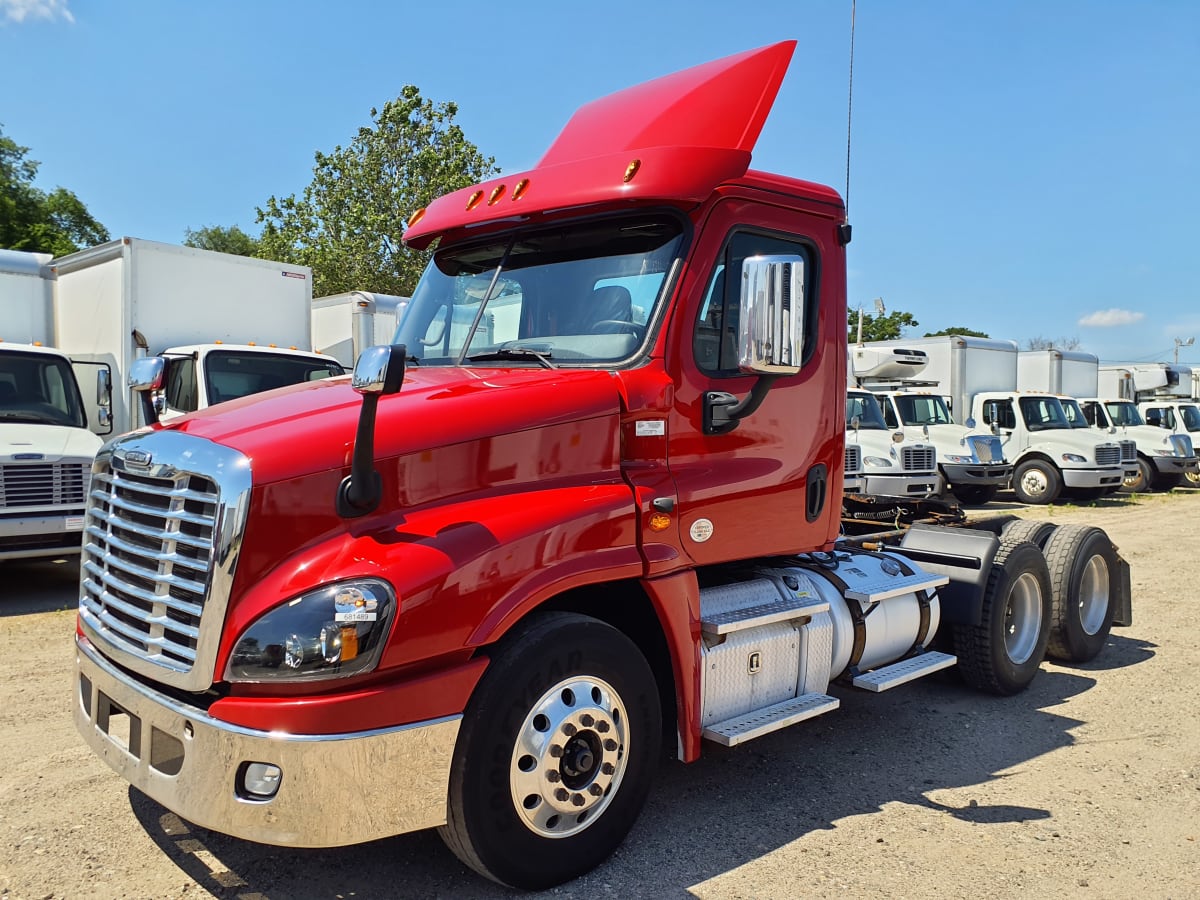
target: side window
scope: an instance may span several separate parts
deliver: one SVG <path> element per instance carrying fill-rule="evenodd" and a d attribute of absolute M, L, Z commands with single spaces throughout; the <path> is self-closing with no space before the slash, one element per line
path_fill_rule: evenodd
<path fill-rule="evenodd" d="M 185 412 L 195 411 L 198 405 L 195 369 L 195 361 L 191 356 L 171 358 L 167 359 L 164 377 L 165 402 L 169 408 Z"/>
<path fill-rule="evenodd" d="M 704 372 L 716 375 L 738 375 L 738 346 L 740 326 L 738 321 L 742 263 L 746 258 L 761 255 L 787 255 L 800 256 L 805 260 L 807 297 L 805 301 L 809 313 L 803 359 L 807 359 L 811 351 L 816 319 L 814 283 L 813 252 L 809 246 L 795 239 L 749 232 L 735 232 L 729 240 L 709 280 L 694 331 L 693 350 L 699 368 Z"/>
<path fill-rule="evenodd" d="M 1011 400 L 993 400 L 985 402 L 983 410 L 984 422 L 989 425 L 994 424 L 1000 428 L 1015 429 L 1015 415 Z"/>
<path fill-rule="evenodd" d="M 884 397 L 880 399 L 880 405 L 882 409 L 886 425 L 890 428 L 894 429 L 899 427 L 899 423 L 895 412 L 894 401 L 888 397 Z"/>
<path fill-rule="evenodd" d="M 1099 404 L 1095 402 L 1089 402 L 1082 404 L 1085 417 L 1089 425 L 1093 427 L 1097 427 L 1097 422 L 1098 418 L 1102 418 L 1099 408 Z M 1103 427 L 1103 421 L 1100 421 L 1100 427 Z"/>

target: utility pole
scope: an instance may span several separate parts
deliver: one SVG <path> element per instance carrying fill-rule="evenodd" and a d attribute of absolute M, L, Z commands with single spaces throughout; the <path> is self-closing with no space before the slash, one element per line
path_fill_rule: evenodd
<path fill-rule="evenodd" d="M 1174 340 L 1174 364 L 1179 364 L 1179 352 L 1181 347 L 1189 347 L 1195 344 L 1195 336 L 1186 339 L 1176 338 Z"/>

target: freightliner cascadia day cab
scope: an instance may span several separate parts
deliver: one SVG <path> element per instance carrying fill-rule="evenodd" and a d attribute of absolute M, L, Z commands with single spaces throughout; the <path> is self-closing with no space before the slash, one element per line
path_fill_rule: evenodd
<path fill-rule="evenodd" d="M 114 384 L 111 413 L 115 433 L 120 434 L 147 422 L 126 386 L 135 359 L 156 356 L 162 369 L 155 406 L 164 419 L 279 386 L 344 374 L 343 367 L 331 357 L 311 352 L 311 270 L 305 267 L 125 237 L 54 260 L 57 345 L 74 358 L 104 364 L 112 369 Z"/>
<path fill-rule="evenodd" d="M 676 73 L 583 106 L 533 169 L 445 195 L 409 219 L 405 242 L 433 254 L 390 345 L 364 351 L 353 375 L 233 401 L 106 444 L 94 468 L 77 633 L 76 724 L 92 749 L 147 795 L 193 823 L 262 843 L 327 848 L 435 826 L 463 862 L 503 884 L 540 889 L 577 876 L 605 860 L 627 835 L 649 792 L 664 737 L 683 762 L 698 760 L 706 740 L 731 746 L 838 708 L 841 690 L 883 691 L 956 663 L 970 685 L 1007 695 L 1028 686 L 1047 651 L 1065 659 L 1091 659 L 1130 614 L 1128 567 L 1100 529 L 995 520 L 993 531 L 915 526 L 874 551 L 839 537 L 846 395 L 845 206 L 831 188 L 749 169 L 750 154 L 796 45 L 788 41 Z"/>
<path fill-rule="evenodd" d="M 104 367 L 82 365 L 77 373 L 68 356 L 53 348 L 53 302 L 54 276 L 49 266 L 50 255 L 0 249 L 0 560 L 75 555 L 80 551 L 84 506 L 93 459 L 111 425 L 105 419 L 110 373 Z"/>

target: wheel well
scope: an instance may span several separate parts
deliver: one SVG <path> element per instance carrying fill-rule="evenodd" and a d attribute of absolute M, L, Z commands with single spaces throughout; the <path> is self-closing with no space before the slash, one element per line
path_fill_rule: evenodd
<path fill-rule="evenodd" d="M 1014 473 L 1019 466 L 1028 462 L 1036 461 L 1045 462 L 1057 470 L 1060 468 L 1050 456 L 1040 451 L 1031 451 L 1018 458 L 1013 464 Z"/>
<path fill-rule="evenodd" d="M 526 617 L 546 611 L 567 611 L 589 616 L 602 621 L 626 635 L 637 645 L 650 666 L 656 681 L 661 703 L 665 747 L 674 748 L 677 717 L 677 708 L 674 678 L 670 653 L 662 627 L 649 598 L 636 580 L 624 580 L 574 588 L 556 596 L 529 613 Z"/>

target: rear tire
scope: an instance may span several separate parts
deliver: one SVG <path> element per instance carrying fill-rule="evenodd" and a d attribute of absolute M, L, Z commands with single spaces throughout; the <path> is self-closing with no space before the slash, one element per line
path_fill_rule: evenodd
<path fill-rule="evenodd" d="M 1051 631 L 1046 653 L 1053 658 L 1073 662 L 1085 662 L 1094 658 L 1104 647 L 1111 628 L 1115 609 L 1117 555 L 1105 532 L 1093 526 L 1065 525 L 1057 529 L 1046 544 L 1045 554 L 1051 577 L 1052 597 Z"/>
<path fill-rule="evenodd" d="M 997 486 L 961 485 L 952 485 L 951 490 L 954 496 L 961 504 L 969 506 L 980 506 L 991 502 L 995 497 L 998 491 Z"/>
<path fill-rule="evenodd" d="M 1046 460 L 1034 459 L 1019 464 L 1014 471 L 1012 478 L 1013 491 L 1020 502 L 1032 505 L 1045 505 L 1054 502 L 1062 491 L 1062 480 L 1056 468 Z"/>
<path fill-rule="evenodd" d="M 1150 491 L 1155 477 L 1155 472 L 1150 462 L 1146 459 L 1139 456 L 1137 460 L 1138 474 L 1124 478 L 1120 490 L 1127 493 L 1142 493 Z"/>
<path fill-rule="evenodd" d="M 1003 543 L 994 560 L 985 590 L 980 625 L 954 625 L 955 647 L 964 681 L 977 689 L 1000 695 L 1013 695 L 1025 689 L 1037 674 L 1044 655 L 1049 635 L 1051 608 L 1051 583 L 1045 557 L 1034 543 L 1022 541 L 1015 543 Z"/>
<path fill-rule="evenodd" d="M 628 637 L 601 621 L 573 613 L 551 613 L 535 616 L 502 639 L 466 710 L 452 760 L 447 823 L 438 830 L 446 844 L 468 867 L 504 885 L 540 891 L 580 876 L 605 860 L 624 840 L 644 804 L 661 748 L 661 713 L 655 679 L 643 655 Z"/>
<path fill-rule="evenodd" d="M 1055 531 L 1056 527 L 1053 523 L 1019 519 L 1013 519 L 1003 525 L 1000 537 L 1005 544 L 1013 544 L 1025 541 L 1033 543 L 1043 549 L 1050 537 Z"/>

